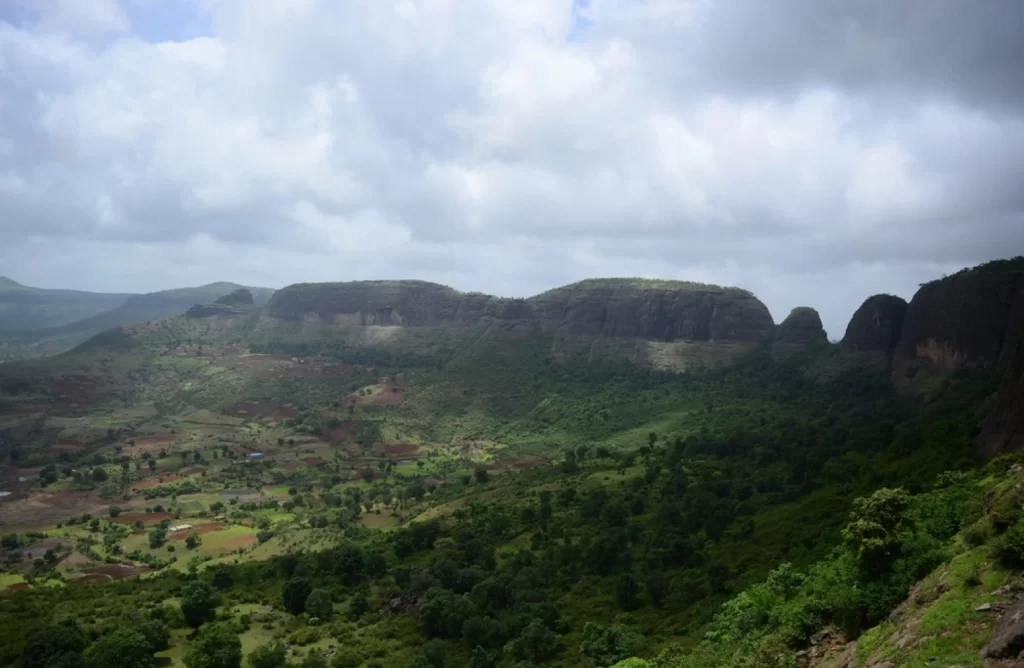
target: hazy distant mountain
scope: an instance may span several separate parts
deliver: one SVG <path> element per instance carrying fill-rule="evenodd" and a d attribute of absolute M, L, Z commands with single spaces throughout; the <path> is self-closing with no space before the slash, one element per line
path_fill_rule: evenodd
<path fill-rule="evenodd" d="M 116 308 L 124 304 L 131 294 L 96 293 L 73 290 L 35 288 L 23 285 L 9 278 L 0 276 L 0 330 L 23 329 L 36 329 L 63 326 Z"/>

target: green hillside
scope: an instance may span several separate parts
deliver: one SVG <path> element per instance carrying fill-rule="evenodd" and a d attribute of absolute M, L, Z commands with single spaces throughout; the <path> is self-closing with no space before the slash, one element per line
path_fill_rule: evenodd
<path fill-rule="evenodd" d="M 0 361 L 41 357 L 66 351 L 98 333 L 115 327 L 151 321 L 178 315 L 193 305 L 209 303 L 242 287 L 234 283 L 220 282 L 197 287 L 177 289 L 124 297 L 116 307 L 93 314 L 62 326 L 36 329 L 26 327 L 0 332 Z M 251 288 L 257 304 L 265 304 L 274 290 L 266 288 Z"/>
<path fill-rule="evenodd" d="M 98 293 L 70 290 L 56 290 L 35 288 L 22 285 L 6 277 L 0 276 L 0 330 L 22 330 L 59 327 L 121 306 L 132 295 Z"/>

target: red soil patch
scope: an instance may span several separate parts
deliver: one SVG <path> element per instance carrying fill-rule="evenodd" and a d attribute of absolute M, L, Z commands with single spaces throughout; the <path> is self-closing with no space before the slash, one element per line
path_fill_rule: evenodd
<path fill-rule="evenodd" d="M 315 456 L 309 456 L 302 459 L 305 463 L 311 466 L 315 466 L 324 462 L 324 460 L 319 457 Z"/>
<path fill-rule="evenodd" d="M 230 551 L 257 543 L 258 538 L 254 535 L 242 535 L 234 538 L 223 545 L 225 551 Z"/>
<path fill-rule="evenodd" d="M 141 480 L 134 481 L 132 484 L 132 488 L 137 490 L 154 488 L 165 484 L 169 484 L 183 479 L 181 475 L 171 474 L 162 476 L 163 480 L 162 481 L 158 478 L 148 478 Z"/>
<path fill-rule="evenodd" d="M 105 574 L 97 573 L 83 576 L 68 580 L 68 584 L 75 585 L 79 585 L 93 583 L 102 583 L 111 581 L 113 578 Z"/>
<path fill-rule="evenodd" d="M 352 422 L 347 420 L 341 423 L 338 427 L 327 430 L 326 435 L 326 440 L 332 444 L 340 444 L 351 441 Z"/>
<path fill-rule="evenodd" d="M 174 533 L 170 535 L 170 540 L 175 541 L 184 541 L 190 533 L 195 533 L 201 535 L 214 532 L 219 531 L 224 529 L 224 525 L 220 523 L 213 523 L 195 526 L 193 529 L 180 531 Z"/>
<path fill-rule="evenodd" d="M 111 518 L 112 522 L 127 524 L 134 524 L 135 521 L 142 520 L 146 526 L 151 526 L 156 524 L 165 519 L 175 519 L 175 515 L 164 512 L 162 513 L 132 513 L 122 514 L 115 518 Z"/>
<path fill-rule="evenodd" d="M 81 441 L 72 439 L 60 439 L 56 445 L 40 449 L 38 452 L 47 455 L 58 455 L 64 453 L 78 452 L 83 450 L 87 447 L 85 443 Z"/>
<path fill-rule="evenodd" d="M 419 446 L 415 444 L 389 444 L 384 449 L 384 454 L 389 455 L 411 454 L 416 452 L 419 450 Z"/>
<path fill-rule="evenodd" d="M 262 420 L 267 419 L 279 421 L 294 417 L 296 413 L 295 407 L 288 404 L 279 404 L 269 399 L 246 400 L 231 408 L 228 412 L 232 415 L 253 420 Z"/>
<path fill-rule="evenodd" d="M 27 583 L 18 583 L 7 586 L 7 591 L 23 591 L 31 589 L 31 586 Z"/>

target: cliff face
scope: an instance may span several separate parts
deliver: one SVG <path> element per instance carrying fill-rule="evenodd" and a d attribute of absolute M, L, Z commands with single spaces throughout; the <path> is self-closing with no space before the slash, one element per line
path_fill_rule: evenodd
<path fill-rule="evenodd" d="M 904 359 L 922 361 L 943 369 L 957 369 L 967 367 L 980 367 L 1008 361 L 1012 348 L 1011 343 L 1019 325 L 1024 319 L 1024 258 L 989 263 L 922 286 L 915 295 L 908 307 L 897 352 Z"/>
<path fill-rule="evenodd" d="M 597 279 L 574 284 L 546 292 L 528 300 L 540 322 L 569 334 L 606 337 L 625 337 L 664 341 L 758 341 L 771 337 L 773 322 L 767 307 L 747 291 L 679 282 L 625 281 Z"/>
<path fill-rule="evenodd" d="M 784 343 L 807 344 L 827 341 L 827 336 L 818 313 L 815 309 L 808 307 L 798 307 L 793 309 L 789 315 L 779 326 L 776 332 L 776 341 Z"/>
<path fill-rule="evenodd" d="M 758 341 L 769 337 L 774 326 L 767 308 L 751 294 L 741 290 L 677 282 L 604 279 L 578 282 L 528 299 L 505 299 L 474 293 L 462 293 L 441 285 L 417 281 L 366 281 L 343 283 L 293 285 L 276 292 L 267 307 L 267 314 L 280 320 L 320 322 L 338 325 L 425 327 L 475 323 L 486 319 L 511 322 L 529 322 L 568 334 L 598 337 L 627 337 L 661 341 Z"/>
<path fill-rule="evenodd" d="M 846 330 L 842 343 L 843 348 L 852 352 L 882 352 L 891 353 L 899 343 L 905 317 L 909 304 L 900 297 L 889 295 L 876 295 L 868 298 L 854 314 Z"/>
<path fill-rule="evenodd" d="M 992 455 L 1014 450 L 1024 447 L 1024 323 L 1021 323 L 1013 344 L 1007 348 L 1011 350 L 1009 369 L 997 396 L 995 407 L 984 423 L 977 441 L 979 448 L 983 454 Z"/>

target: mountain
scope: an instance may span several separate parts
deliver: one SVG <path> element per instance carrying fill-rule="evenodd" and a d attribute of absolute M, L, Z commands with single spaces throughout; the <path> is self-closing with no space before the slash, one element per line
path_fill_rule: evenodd
<path fill-rule="evenodd" d="M 827 342 L 827 336 L 822 324 L 819 313 L 811 307 L 796 307 L 778 327 L 776 334 L 776 340 L 783 343 L 805 344 Z"/>
<path fill-rule="evenodd" d="M 522 339 L 532 334 L 545 337 L 549 353 L 559 356 L 587 351 L 591 358 L 625 359 L 640 365 L 682 369 L 694 364 L 716 364 L 729 360 L 771 336 L 774 325 L 766 306 L 746 290 L 687 282 L 638 279 L 590 279 L 548 291 L 526 299 L 501 298 L 478 293 L 463 293 L 442 285 L 419 281 L 371 281 L 292 285 L 277 291 L 268 303 L 255 336 L 260 342 L 300 342 L 307 344 L 345 340 L 351 345 L 421 353 L 423 349 L 459 351 L 467 339 L 479 341 L 485 334 Z M 380 334 L 380 327 L 389 328 L 387 336 Z"/>
<path fill-rule="evenodd" d="M 0 332 L 0 358 L 30 358 L 56 354 L 70 349 L 98 333 L 112 328 L 167 318 L 180 314 L 193 305 L 207 303 L 241 290 L 242 286 L 227 282 L 219 282 L 202 286 L 169 290 L 139 295 L 128 296 L 121 304 L 113 308 L 59 327 L 33 330 L 15 330 Z M 266 303 L 274 290 L 267 288 L 249 288 L 250 298 L 261 305 Z"/>
<path fill-rule="evenodd" d="M 375 666 L 538 666 L 856 668 L 945 665 L 1012 665 L 1024 642 L 1019 575 L 1024 563 L 1024 454 L 1018 452 L 1024 364 L 1016 262 L 979 266 L 924 286 L 911 303 L 878 295 L 855 312 L 841 345 L 828 344 L 816 310 L 800 306 L 776 327 L 763 305 L 745 290 L 687 283 L 621 279 L 592 279 L 524 299 L 500 298 L 413 280 L 290 285 L 266 301 L 236 286 L 217 296 L 193 294 L 174 316 L 108 328 L 63 355 L 0 365 L 0 581 L 14 593 L 0 592 L 0 665 L 26 666 L 58 649 L 69 666 L 101 662 L 120 642 L 135 650 L 134 664 L 193 662 L 207 645 L 241 644 L 253 665 L 285 653 L 312 665 Z M 207 608 L 198 632 L 187 634 L 179 600 Z M 116 632 L 135 623 L 147 633 Z M 103 584 L 141 574 L 133 583 Z"/>
<path fill-rule="evenodd" d="M 858 308 L 851 319 L 841 343 L 844 349 L 853 352 L 883 353 L 889 355 L 898 346 L 908 305 L 904 299 L 896 296 L 883 294 L 870 297 Z"/>
<path fill-rule="evenodd" d="M 133 295 L 127 294 L 113 294 L 66 290 L 41 289 L 22 285 L 6 277 L 0 276 L 0 330 L 19 330 L 58 327 L 117 308 Z"/>

